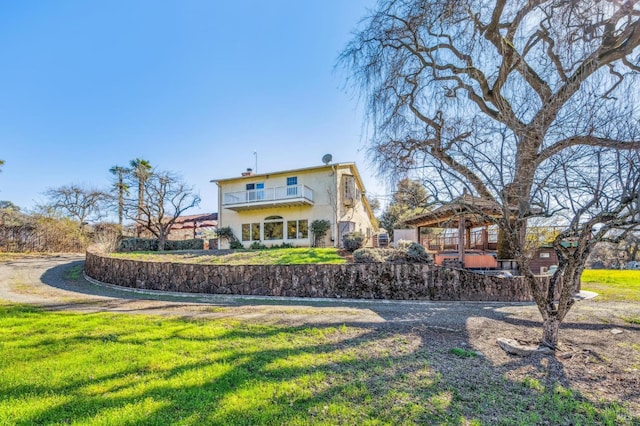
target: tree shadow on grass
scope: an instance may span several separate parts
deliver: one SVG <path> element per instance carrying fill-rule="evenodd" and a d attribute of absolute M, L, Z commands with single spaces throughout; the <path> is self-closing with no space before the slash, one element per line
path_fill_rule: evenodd
<path fill-rule="evenodd" d="M 214 325 L 206 321 L 122 317 L 125 328 L 119 328 L 112 315 L 94 314 L 77 315 L 77 322 L 96 321 L 96 334 L 82 340 L 83 327 L 74 328 L 68 316 L 34 310 L 27 319 L 37 324 L 47 322 L 52 332 L 64 330 L 66 337 L 41 341 L 37 349 L 43 356 L 42 362 L 58 357 L 76 352 L 96 352 L 81 361 L 86 363 L 97 360 L 105 365 L 114 364 L 113 369 L 87 369 L 51 383 L 30 383 L 27 377 L 22 384 L 2 389 L 0 403 L 58 395 L 65 397 L 36 412 L 10 418 L 10 423 L 43 424 L 58 422 L 156 424 L 184 423 L 189 424 L 357 424 L 370 421 L 385 423 L 463 423 L 474 419 L 484 423 L 570 423 L 597 424 L 635 421 L 620 416 L 621 410 L 614 404 L 594 402 L 570 390 L 562 365 L 553 357 L 511 358 L 500 366 L 481 356 L 460 357 L 451 350 L 460 347 L 473 348 L 468 333 L 409 326 L 401 328 L 305 326 L 286 327 L 243 324 L 207 330 Z M 528 368 L 532 379 L 528 382 L 509 379 L 508 372 Z M 117 357 L 132 353 L 130 364 Z"/>
<path fill-rule="evenodd" d="M 156 384 L 135 392 L 136 383 L 115 385 L 103 396 L 82 397 L 83 389 L 96 381 L 72 381 L 71 388 L 39 390 L 74 394 L 73 401 L 60 405 L 32 418 L 37 423 L 63 416 L 66 411 L 75 413 L 74 406 L 80 404 L 84 406 L 73 421 L 89 421 L 108 411 L 122 411 L 143 401 L 156 401 L 137 422 L 155 424 L 187 419 L 186 423 L 223 423 L 232 424 L 334 422 L 339 423 L 377 419 L 391 423 L 461 422 L 472 419 L 501 423 L 556 423 L 569 422 L 589 424 L 612 423 L 632 424 L 640 420 L 624 414 L 617 403 L 598 402 L 571 390 L 571 384 L 580 378 L 566 376 L 564 364 L 553 356 L 536 356 L 529 358 L 511 358 L 500 365 L 483 356 L 463 359 L 449 351 L 458 347 L 473 348 L 474 340 L 466 324 L 470 318 L 487 318 L 526 332 L 539 329 L 540 322 L 519 316 L 503 308 L 522 304 L 464 303 L 445 302 L 384 304 L 375 302 L 354 304 L 294 301 L 288 305 L 316 307 L 352 306 L 372 310 L 385 322 L 345 321 L 345 325 L 363 330 L 362 335 L 334 343 L 309 343 L 303 347 L 280 349 L 262 349 L 254 353 L 243 353 L 223 359 L 213 357 L 159 372 L 153 369 L 121 370 L 123 375 L 140 374 Z M 211 352 L 224 351 L 218 344 L 225 341 L 241 344 L 244 339 L 260 339 L 267 341 L 281 334 L 295 335 L 308 331 L 310 327 L 277 327 L 258 331 L 249 327 L 233 328 L 211 339 L 176 329 L 172 334 L 155 339 L 130 337 L 118 339 L 133 346 L 175 341 L 211 343 Z M 223 361 L 231 369 L 202 383 L 175 385 L 169 383 L 177 377 L 204 370 Z M 301 367 L 287 367 L 288 360 L 297 356 L 329 357 L 333 352 L 351 350 L 358 356 Z M 610 324 L 568 321 L 562 327 L 563 331 L 609 330 Z M 80 261 L 47 270 L 42 279 L 45 284 L 55 283 L 66 269 Z M 419 340 L 419 345 L 405 354 L 387 340 L 391 338 Z M 618 393 L 614 400 L 638 401 L 638 384 Z M 263 305 L 264 301 L 241 300 L 241 302 L 215 301 L 215 306 L 237 306 L 242 303 Z M 147 299 L 148 295 L 114 291 L 113 297 Z M 244 395 L 254 389 L 272 389 L 257 398 Z M 318 324 L 311 327 L 315 330 L 327 329 L 337 333 L 331 324 Z M 510 378 L 512 373 L 526 370 L 528 379 Z M 83 283 L 78 284 L 86 294 L 94 294 L 97 290 Z M 584 378 L 582 385 L 598 386 L 597 378 Z M 631 332 L 640 330 L 636 325 L 615 325 Z M 114 379 L 113 374 L 96 380 L 108 382 Z M 281 366 L 275 372 L 269 367 L 273 363 Z M 170 299 L 164 307 L 176 306 Z M 372 351 L 371 347 L 383 348 L 378 352 Z M 273 304 L 285 304 L 280 299 Z M 368 350 L 360 348 L 366 343 Z M 21 388 L 16 393 L 27 392 Z"/>

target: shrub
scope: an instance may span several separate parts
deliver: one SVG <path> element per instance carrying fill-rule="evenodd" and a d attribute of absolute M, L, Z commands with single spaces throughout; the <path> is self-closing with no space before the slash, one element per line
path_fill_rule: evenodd
<path fill-rule="evenodd" d="M 242 249 L 244 248 L 243 244 L 239 241 L 238 240 L 234 240 L 230 242 L 230 249 Z"/>
<path fill-rule="evenodd" d="M 94 243 L 94 247 L 101 253 L 111 253 L 117 251 L 119 245 L 120 239 L 120 235 L 117 228 L 113 229 L 102 227 L 96 227 L 93 237 Z"/>
<path fill-rule="evenodd" d="M 274 245 L 269 248 L 274 249 L 284 249 L 295 248 L 296 246 L 292 244 L 285 242 L 284 242 L 279 245 Z"/>
<path fill-rule="evenodd" d="M 400 240 L 396 243 L 396 247 L 400 249 L 408 249 L 414 242 L 410 240 Z"/>
<path fill-rule="evenodd" d="M 236 239 L 231 227 L 223 227 L 218 229 L 217 228 L 217 232 L 218 238 L 224 238 L 230 241 L 232 241 Z"/>
<path fill-rule="evenodd" d="M 119 244 L 118 251 L 122 252 L 139 251 L 158 251 L 158 239 L 134 238 L 123 238 Z M 191 239 L 189 240 L 165 240 L 165 251 L 186 250 L 204 250 L 204 241 L 200 239 Z"/>
<path fill-rule="evenodd" d="M 406 257 L 407 261 L 412 262 L 418 263 L 427 262 L 431 260 L 431 256 L 427 253 L 423 246 L 415 242 L 410 244 L 406 251 Z"/>
<path fill-rule="evenodd" d="M 354 263 L 361 263 L 388 262 L 391 263 L 431 263 L 432 261 L 431 256 L 427 253 L 423 247 L 416 243 L 412 243 L 408 248 L 363 248 L 359 249 L 354 252 Z"/>
<path fill-rule="evenodd" d="M 262 243 L 258 241 L 254 241 L 250 246 L 249 248 L 253 250 L 260 250 L 267 249 L 267 246 Z"/>
<path fill-rule="evenodd" d="M 363 234 L 359 232 L 353 232 L 355 233 L 350 233 L 343 235 L 343 244 L 344 248 L 348 251 L 353 252 L 358 249 L 361 248 L 365 238 Z"/>
<path fill-rule="evenodd" d="M 169 240 L 165 241 L 165 250 L 169 251 L 170 250 L 204 250 L 204 240 L 200 239 L 190 239 L 188 240 Z"/>
<path fill-rule="evenodd" d="M 313 242 L 313 246 L 316 247 L 324 238 L 328 230 L 330 229 L 331 225 L 330 221 L 326 220 L 313 220 L 310 226 L 311 231 L 314 237 Z"/>
<path fill-rule="evenodd" d="M 402 248 L 387 248 L 384 252 L 385 261 L 390 262 L 403 263 L 407 262 L 407 250 Z"/>
<path fill-rule="evenodd" d="M 380 253 L 378 249 L 370 248 L 362 248 L 354 251 L 353 253 L 354 263 L 379 263 L 384 262 L 384 260 Z"/>
<path fill-rule="evenodd" d="M 143 251 L 158 251 L 158 242 L 156 239 L 136 238 L 125 238 L 120 241 L 118 248 L 118 251 L 122 252 Z"/>

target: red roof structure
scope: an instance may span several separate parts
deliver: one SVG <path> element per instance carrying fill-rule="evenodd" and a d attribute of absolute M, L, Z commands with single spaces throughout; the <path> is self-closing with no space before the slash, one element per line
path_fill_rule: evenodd
<path fill-rule="evenodd" d="M 218 221 L 218 213 L 209 213 L 205 214 L 191 215 L 182 216 L 178 217 L 172 227 L 173 230 L 180 229 L 188 229 L 208 227 L 217 227 Z"/>

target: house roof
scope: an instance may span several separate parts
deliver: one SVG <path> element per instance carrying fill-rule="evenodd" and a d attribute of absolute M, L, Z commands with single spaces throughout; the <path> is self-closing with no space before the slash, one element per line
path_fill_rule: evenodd
<path fill-rule="evenodd" d="M 257 173 L 244 176 L 238 176 L 227 178 L 210 180 L 213 183 L 220 183 L 238 180 L 261 178 L 268 178 L 273 175 L 290 174 L 315 170 L 330 169 L 337 167 L 344 167 L 346 166 L 351 167 L 360 182 L 360 186 L 364 188 L 361 178 L 354 162 L 346 162 L 344 163 L 333 163 L 316 166 L 301 168 L 269 172 L 267 173 Z"/>
<path fill-rule="evenodd" d="M 457 227 L 460 218 L 464 218 L 467 227 L 472 227 L 488 225 L 494 223 L 494 219 L 502 217 L 504 213 L 503 207 L 495 201 L 473 196 L 469 194 L 465 194 L 443 205 L 430 212 L 415 216 L 404 221 L 405 224 L 420 227 L 441 227 L 446 228 L 453 227 Z M 511 212 L 518 211 L 513 206 Z"/>

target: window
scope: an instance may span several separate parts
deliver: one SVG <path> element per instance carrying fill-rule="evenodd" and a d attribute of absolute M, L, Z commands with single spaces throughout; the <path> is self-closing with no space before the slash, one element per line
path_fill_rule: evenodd
<path fill-rule="evenodd" d="M 242 224 L 242 241 L 260 241 L 260 223 L 252 223 L 250 224 Z"/>
<path fill-rule="evenodd" d="M 287 222 L 287 239 L 301 239 L 308 238 L 308 220 L 292 220 Z"/>
<path fill-rule="evenodd" d="M 294 197 L 298 195 L 298 184 L 297 177 L 295 176 L 293 177 L 288 177 L 286 178 L 287 188 L 287 196 L 292 197 Z"/>
<path fill-rule="evenodd" d="M 247 198 L 248 201 L 260 200 L 264 200 L 264 185 L 263 181 L 258 183 L 250 183 L 246 184 Z"/>
<path fill-rule="evenodd" d="M 346 205 L 351 205 L 354 203 L 356 195 L 356 186 L 355 177 L 351 175 L 343 175 L 343 203 Z"/>
<path fill-rule="evenodd" d="M 264 240 L 278 240 L 284 238 L 284 224 L 282 216 L 270 216 L 264 219 Z"/>
<path fill-rule="evenodd" d="M 300 220 L 298 223 L 298 238 L 307 238 L 309 237 L 308 230 L 308 221 L 306 220 Z"/>

